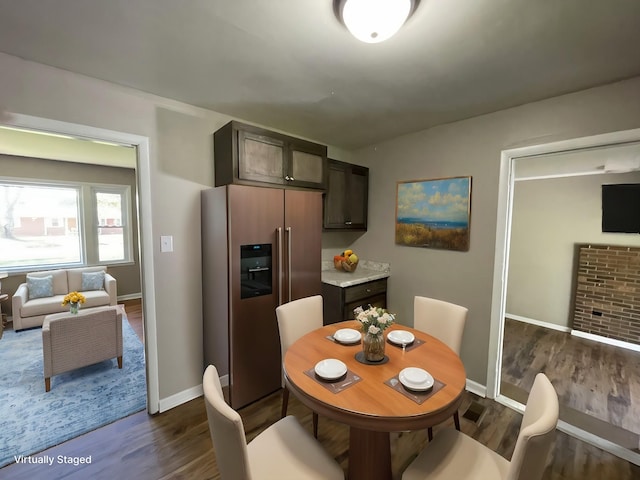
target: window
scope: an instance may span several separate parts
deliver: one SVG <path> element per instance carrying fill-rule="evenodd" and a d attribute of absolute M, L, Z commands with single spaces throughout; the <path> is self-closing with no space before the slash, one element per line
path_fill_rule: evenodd
<path fill-rule="evenodd" d="M 127 246 L 125 235 L 125 224 L 122 219 L 127 216 L 124 207 L 126 205 L 125 196 L 121 190 L 113 189 L 109 190 L 105 189 L 94 189 L 92 197 L 95 205 L 94 211 L 99 219 L 97 227 L 98 251 L 98 262 L 110 262 L 127 260 Z"/>
<path fill-rule="evenodd" d="M 129 219 L 130 203 L 130 190 L 128 186 L 73 184 L 57 185 L 0 180 L 0 270 L 21 270 L 70 265 L 87 265 L 130 262 L 132 254 L 132 238 Z"/>

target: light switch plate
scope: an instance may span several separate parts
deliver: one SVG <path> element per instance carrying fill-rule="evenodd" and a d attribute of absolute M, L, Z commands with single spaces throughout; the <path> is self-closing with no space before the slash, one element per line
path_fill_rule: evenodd
<path fill-rule="evenodd" d="M 172 252 L 173 250 L 173 237 L 171 236 L 161 236 L 160 240 L 161 252 Z"/>

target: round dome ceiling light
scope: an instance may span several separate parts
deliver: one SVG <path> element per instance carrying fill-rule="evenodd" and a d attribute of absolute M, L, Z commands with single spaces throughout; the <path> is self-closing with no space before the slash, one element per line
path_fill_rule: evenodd
<path fill-rule="evenodd" d="M 390 38 L 400 29 L 407 19 L 415 10 L 420 0 L 334 0 L 334 12 L 339 20 L 343 23 L 355 38 L 367 43 L 378 43 Z"/>

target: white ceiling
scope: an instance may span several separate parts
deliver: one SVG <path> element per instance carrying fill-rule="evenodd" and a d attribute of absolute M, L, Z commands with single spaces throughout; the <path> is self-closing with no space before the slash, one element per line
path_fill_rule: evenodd
<path fill-rule="evenodd" d="M 640 0 L 424 0 L 398 35 L 381 44 L 365 44 L 355 40 L 335 18 L 330 0 L 0 0 L 0 51 L 31 60 L 192 104 L 340 147 L 355 148 L 425 128 L 640 75 Z"/>

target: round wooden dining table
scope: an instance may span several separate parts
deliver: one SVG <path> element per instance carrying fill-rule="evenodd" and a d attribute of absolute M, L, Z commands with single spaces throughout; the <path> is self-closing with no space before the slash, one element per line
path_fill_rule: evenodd
<path fill-rule="evenodd" d="M 362 344 L 344 345 L 332 340 L 333 335 L 338 329 L 345 328 L 360 329 L 359 321 L 351 320 L 325 326 L 311 332 L 297 340 L 286 352 L 284 360 L 284 371 L 286 385 L 302 403 L 321 415 L 348 425 L 350 429 L 348 478 L 352 480 L 388 480 L 392 478 L 391 467 L 390 432 L 420 430 L 440 423 L 452 417 L 462 401 L 466 382 L 465 370 L 460 357 L 441 341 L 423 332 L 401 325 L 395 324 L 385 331 L 385 338 L 389 331 L 397 329 L 409 331 L 414 334 L 416 341 L 404 349 L 386 342 L 385 353 L 389 360 L 378 364 L 365 364 L 354 358 L 362 349 Z M 419 367 L 430 373 L 436 381 L 439 389 L 420 404 L 386 383 L 395 377 L 406 367 Z M 336 393 L 323 385 L 323 381 L 310 372 L 320 360 L 334 358 L 345 363 L 348 369 L 344 388 Z"/>

